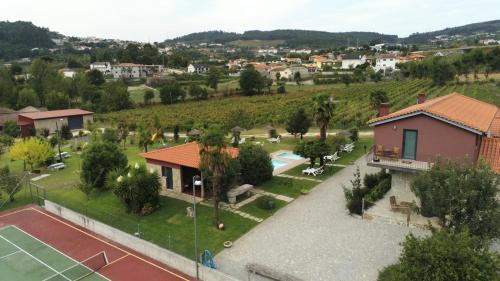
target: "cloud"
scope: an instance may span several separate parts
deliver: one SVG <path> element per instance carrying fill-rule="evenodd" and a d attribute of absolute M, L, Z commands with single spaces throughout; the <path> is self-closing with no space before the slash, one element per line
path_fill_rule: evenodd
<path fill-rule="evenodd" d="M 442 0 L 438 1 L 426 0 L 415 1 L 401 0 L 358 0 L 354 1 L 340 0 L 113 0 L 109 1 L 95 0 L 52 0 L 48 1 L 30 0 L 2 0 L 2 9 L 0 9 L 0 19 L 13 21 L 18 20 L 32 21 L 36 25 L 44 26 L 67 35 L 128 39 L 144 41 L 160 41 L 193 32 L 216 30 L 242 32 L 246 30 L 299 29 L 307 29 L 329 31 L 373 31 L 404 36 L 417 31 L 423 32 L 475 22 L 500 18 L 497 0 L 480 0 L 476 1 L 456 0 Z"/>

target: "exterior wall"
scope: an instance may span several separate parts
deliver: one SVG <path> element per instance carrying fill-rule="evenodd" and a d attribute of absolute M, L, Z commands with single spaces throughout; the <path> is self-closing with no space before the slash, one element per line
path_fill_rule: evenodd
<path fill-rule="evenodd" d="M 354 68 L 364 63 L 364 60 L 360 59 L 354 59 L 356 60 L 348 59 L 344 59 L 346 60 L 342 60 L 342 67 L 340 68 L 345 69 Z"/>
<path fill-rule="evenodd" d="M 56 121 L 58 122 L 57 126 L 59 126 L 59 130 L 60 129 L 62 125 L 67 125 L 68 123 L 68 119 L 67 117 L 63 117 L 61 118 L 43 119 L 39 120 L 35 120 L 34 123 L 35 129 L 38 130 L 45 128 L 49 129 L 49 133 L 51 134 L 55 133 L 57 128 L 56 125 Z M 85 125 L 89 119 L 92 123 L 93 121 L 93 116 L 94 115 L 91 114 L 87 115 L 83 115 L 83 124 L 85 127 Z M 60 119 L 64 119 L 62 121 L 58 120 Z"/>
<path fill-rule="evenodd" d="M 158 161 L 148 159 L 146 160 L 148 169 L 153 169 L 158 172 L 160 176 L 161 186 L 162 184 L 161 194 L 164 195 L 168 192 L 173 192 L 182 193 L 181 167 L 179 165 Z M 162 166 L 173 168 L 172 169 L 173 190 L 167 190 L 166 184 L 167 178 L 162 175 Z"/>
<path fill-rule="evenodd" d="M 396 69 L 396 65 L 397 61 L 395 58 L 377 58 L 376 63 L 375 69 L 377 70 Z"/>
<path fill-rule="evenodd" d="M 476 160 L 478 156 L 480 141 L 476 146 L 476 134 L 427 116 L 423 115 L 420 115 L 375 126 L 374 133 L 375 145 L 382 145 L 386 148 L 400 147 L 401 155 L 398 156 L 402 158 L 403 146 L 403 129 L 409 129 L 418 130 L 416 160 L 421 161 L 433 161 L 436 156 L 441 156 L 444 158 L 449 159 L 463 163 Z"/>
<path fill-rule="evenodd" d="M 420 207 L 420 200 L 416 196 L 411 190 L 410 186 L 412 181 L 417 174 L 391 170 L 390 172 L 391 176 L 391 188 L 386 196 L 395 196 L 398 203 L 401 201 L 410 202 L 414 202 Z"/>

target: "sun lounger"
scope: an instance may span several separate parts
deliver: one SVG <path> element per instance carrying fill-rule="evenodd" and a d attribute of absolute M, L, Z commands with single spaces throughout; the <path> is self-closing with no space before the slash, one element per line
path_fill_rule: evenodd
<path fill-rule="evenodd" d="M 267 140 L 271 143 L 280 143 L 281 138 L 282 137 L 278 136 L 275 138 L 270 138 Z"/>
<path fill-rule="evenodd" d="M 339 157 L 337 152 L 336 152 L 332 155 L 330 155 L 324 156 L 324 160 L 334 162 L 338 160 L 339 159 L 341 158 Z"/>
<path fill-rule="evenodd" d="M 50 165 L 49 164 L 48 169 L 54 171 L 64 169 L 66 167 L 64 163 L 56 163 L 54 164 Z"/>

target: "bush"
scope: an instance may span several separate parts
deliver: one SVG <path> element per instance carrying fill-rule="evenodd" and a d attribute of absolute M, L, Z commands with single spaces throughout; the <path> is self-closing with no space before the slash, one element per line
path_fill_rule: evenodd
<path fill-rule="evenodd" d="M 370 191 L 366 196 L 366 200 L 371 202 L 375 202 L 383 198 L 386 193 L 391 189 L 391 180 L 390 178 L 386 178 L 381 181 L 380 181 L 376 187 L 371 190 Z"/>
<path fill-rule="evenodd" d="M 365 174 L 364 178 L 363 179 L 363 185 L 370 190 L 377 186 L 379 182 L 379 175 L 377 174 Z"/>
<path fill-rule="evenodd" d="M 122 169 L 126 167 L 128 162 L 127 157 L 117 145 L 109 142 L 96 142 L 87 146 L 84 150 L 81 157 L 82 161 L 82 170 L 80 175 L 82 181 L 87 188 L 83 192 L 90 190 L 89 186 L 96 189 L 104 189 L 106 178 L 109 172 L 118 169 Z"/>
<path fill-rule="evenodd" d="M 276 206 L 276 204 L 275 199 L 269 196 L 263 196 L 257 199 L 256 198 L 256 203 L 257 207 L 258 207 L 265 210 L 271 210 L 275 208 Z"/>
<path fill-rule="evenodd" d="M 359 132 L 357 128 L 353 128 L 349 130 L 350 136 L 350 138 L 352 142 L 356 142 L 359 138 Z"/>
<path fill-rule="evenodd" d="M 239 157 L 238 158 L 241 168 L 241 176 L 243 181 L 250 184 L 257 185 L 272 178 L 273 168 L 271 160 L 269 153 L 260 146 L 252 145 L 243 145 L 240 149 Z"/>
<path fill-rule="evenodd" d="M 68 140 L 72 138 L 73 136 L 70 129 L 68 125 L 67 126 L 66 124 L 61 126 L 61 137 L 66 140 Z"/>

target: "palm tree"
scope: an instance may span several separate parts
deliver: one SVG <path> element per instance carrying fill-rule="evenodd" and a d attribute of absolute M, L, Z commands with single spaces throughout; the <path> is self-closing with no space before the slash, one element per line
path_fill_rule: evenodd
<path fill-rule="evenodd" d="M 319 94 L 313 98 L 313 116 L 316 123 L 320 129 L 320 138 L 322 141 L 326 141 L 326 137 L 328 125 L 333 115 L 334 108 L 333 99 L 330 95 L 326 94 Z"/>
<path fill-rule="evenodd" d="M 217 228 L 220 222 L 219 215 L 219 207 L 221 188 L 221 180 L 223 175 L 228 168 L 231 158 L 231 156 L 225 151 L 226 145 L 224 139 L 224 135 L 219 128 L 211 128 L 200 138 L 200 170 L 206 171 L 207 173 L 211 175 L 212 188 L 214 207 L 214 224 Z"/>

